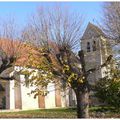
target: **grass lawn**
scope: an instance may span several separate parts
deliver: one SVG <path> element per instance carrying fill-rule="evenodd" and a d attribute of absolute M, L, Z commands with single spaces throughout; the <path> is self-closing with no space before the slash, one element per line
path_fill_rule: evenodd
<path fill-rule="evenodd" d="M 0 118 L 76 118 L 76 109 L 74 108 L 57 108 L 53 109 L 44 109 L 32 110 L 28 110 L 16 112 L 0 112 Z M 93 118 L 120 118 L 120 111 L 117 111 L 112 108 L 104 107 L 105 108 L 97 107 L 93 107 L 91 108 L 90 109 L 90 117 Z"/>

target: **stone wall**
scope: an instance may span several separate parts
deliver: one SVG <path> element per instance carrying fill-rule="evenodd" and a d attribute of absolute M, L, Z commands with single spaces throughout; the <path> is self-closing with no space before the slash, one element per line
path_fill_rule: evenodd
<path fill-rule="evenodd" d="M 84 52 L 85 56 L 86 70 L 90 70 L 89 69 L 97 67 L 97 66 L 101 65 L 102 61 L 102 57 L 100 45 L 100 38 L 90 38 L 92 39 L 82 40 L 81 43 L 81 48 Z M 99 70 L 95 71 L 95 72 L 90 74 L 88 77 L 88 81 L 92 84 L 94 84 L 97 79 L 101 78 L 101 70 Z M 92 46 L 93 41 L 96 41 L 96 51 L 93 51 Z M 88 51 L 87 53 L 87 42 L 90 42 L 90 48 L 91 48 L 89 53 Z"/>
<path fill-rule="evenodd" d="M 0 91 L 0 109 L 2 109 L 3 105 L 2 103 L 3 99 L 5 96 L 5 91 Z"/>

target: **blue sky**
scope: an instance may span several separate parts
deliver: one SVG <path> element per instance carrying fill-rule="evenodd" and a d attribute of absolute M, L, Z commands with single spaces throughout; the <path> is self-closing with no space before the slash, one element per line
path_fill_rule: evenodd
<path fill-rule="evenodd" d="M 27 22 L 28 20 L 28 16 L 34 12 L 35 12 L 35 11 L 37 7 L 37 6 L 41 5 L 46 6 L 52 6 L 56 4 L 55 2 L 0 2 L 0 18 L 5 18 L 5 17 L 10 15 L 8 14 L 14 15 L 17 19 L 17 21 L 20 26 L 24 26 Z M 57 4 L 61 4 L 67 6 L 68 6 L 69 9 L 82 14 L 85 15 L 85 23 L 87 24 L 89 21 L 94 22 L 97 20 L 98 21 L 100 20 L 102 4 L 102 2 L 60 2 Z"/>

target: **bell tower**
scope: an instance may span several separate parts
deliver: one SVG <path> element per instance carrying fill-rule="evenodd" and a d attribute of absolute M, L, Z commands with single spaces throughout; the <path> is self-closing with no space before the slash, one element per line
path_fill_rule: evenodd
<path fill-rule="evenodd" d="M 100 28 L 99 28 L 91 23 L 89 23 L 82 37 L 81 42 L 81 48 L 84 52 L 85 56 L 86 70 L 88 70 L 92 68 L 94 68 L 101 65 L 105 62 L 107 58 L 110 54 L 110 45 L 108 41 L 108 40 L 105 35 Z M 88 81 L 92 84 L 94 84 L 96 80 L 105 76 L 105 72 L 106 68 L 102 68 L 102 69 L 96 71 L 92 73 L 88 76 Z"/>

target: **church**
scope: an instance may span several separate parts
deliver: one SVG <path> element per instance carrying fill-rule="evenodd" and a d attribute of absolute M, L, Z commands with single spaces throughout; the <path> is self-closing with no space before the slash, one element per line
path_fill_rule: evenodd
<path fill-rule="evenodd" d="M 19 83 L 16 87 L 15 83 L 16 84 L 15 80 L 7 81 L 1 80 L 0 83 L 0 108 L 3 109 L 8 109 L 12 110 L 17 109 L 32 109 L 47 108 L 64 107 L 68 107 L 75 106 L 76 104 L 76 100 L 74 92 L 70 89 L 64 90 L 66 91 L 62 91 L 55 89 L 59 86 L 54 85 L 56 84 L 51 83 L 47 86 L 47 90 L 50 91 L 46 96 L 40 96 L 40 95 L 35 98 L 34 97 L 32 94 L 28 94 L 33 88 L 28 86 L 28 87 L 23 84 L 23 83 L 25 80 L 24 76 L 22 75 L 20 75 L 20 85 Z M 103 64 L 107 58 L 111 53 L 110 44 L 108 41 L 108 39 L 102 31 L 102 30 L 93 24 L 91 23 L 89 23 L 81 39 L 81 49 L 83 50 L 85 55 L 86 69 L 87 70 L 91 68 L 93 68 Z M 98 79 L 104 77 L 105 75 L 106 68 L 102 68 L 102 69 L 96 71 L 88 76 L 88 81 L 91 83 L 89 84 L 94 84 Z M 20 65 L 16 65 L 13 69 L 19 71 L 21 67 Z M 89 102 L 92 104 L 92 101 Z"/>

